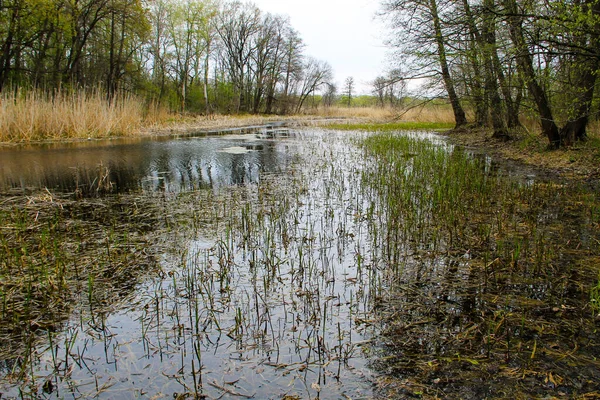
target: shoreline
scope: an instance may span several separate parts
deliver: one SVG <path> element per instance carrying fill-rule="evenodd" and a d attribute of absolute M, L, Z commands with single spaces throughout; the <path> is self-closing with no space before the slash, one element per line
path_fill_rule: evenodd
<path fill-rule="evenodd" d="M 493 139 L 490 132 L 484 129 L 453 129 L 436 132 L 441 136 L 447 137 L 452 143 L 466 148 L 483 152 L 493 157 L 519 163 L 549 172 L 564 178 L 579 181 L 600 181 L 600 139 L 594 137 L 570 147 L 554 150 L 548 150 L 545 138 L 540 135 L 522 132 L 505 141 Z M 391 123 L 382 121 L 374 121 L 368 118 L 340 116 L 295 115 L 297 116 L 215 116 L 211 118 L 199 117 L 192 120 L 182 120 L 160 126 L 152 126 L 144 127 L 130 135 L 54 139 L 37 141 L 0 142 L 0 149 L 34 146 L 55 145 L 74 143 L 126 140 L 142 140 L 156 138 L 170 138 L 221 135 L 239 132 L 284 127 L 288 128 L 313 126 L 328 129 L 331 123 L 341 123 L 352 129 L 354 125 L 369 123 L 373 132 Z"/>
<path fill-rule="evenodd" d="M 271 129 L 275 127 L 296 127 L 315 126 L 326 127 L 328 123 L 341 121 L 350 122 L 360 120 L 356 118 L 340 117 L 296 116 L 237 117 L 227 116 L 214 119 L 206 119 L 189 122 L 184 120 L 162 126 L 152 126 L 144 127 L 130 135 L 75 137 L 68 137 L 57 139 L 37 140 L 6 142 L 0 142 L 0 149 L 18 147 L 78 143 L 100 141 L 131 140 L 140 140 L 156 138 L 173 138 L 195 136 L 206 136 L 227 134 L 240 131 L 248 130 Z"/>
<path fill-rule="evenodd" d="M 491 132 L 483 129 L 474 129 L 466 130 L 462 129 L 443 132 L 439 134 L 446 137 L 453 143 L 466 148 L 484 152 L 490 156 L 543 170 L 569 180 L 588 182 L 600 181 L 600 149 L 595 142 L 595 138 L 591 138 L 584 142 L 578 143 L 570 147 L 553 150 L 547 149 L 547 139 L 541 135 L 529 134 L 521 134 L 506 141 L 491 138 Z"/>

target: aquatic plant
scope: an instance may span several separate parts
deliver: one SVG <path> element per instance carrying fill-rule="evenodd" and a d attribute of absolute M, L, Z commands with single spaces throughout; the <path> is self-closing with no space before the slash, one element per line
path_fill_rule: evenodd
<path fill-rule="evenodd" d="M 556 380 L 552 385 L 578 393 L 595 390 L 594 384 L 579 389 L 565 383 L 564 376 L 571 373 L 565 358 L 571 357 L 587 375 L 596 368 L 597 346 L 589 346 L 596 330 L 589 312 L 589 294 L 597 273 L 596 266 L 579 261 L 598 250 L 598 243 L 573 234 L 572 225 L 594 229 L 586 215 L 589 204 L 579 208 L 580 189 L 551 182 L 520 180 L 494 170 L 491 159 L 450 146 L 395 134 L 377 134 L 362 141 L 366 156 L 377 160 L 364 169 L 362 181 L 374 204 L 373 214 L 378 216 L 370 230 L 379 232 L 384 268 L 394 272 L 390 286 L 383 292 L 380 306 L 385 342 L 382 357 L 374 364 L 405 382 L 400 386 L 384 379 L 389 394 L 405 392 L 478 397 L 491 393 L 507 396 L 519 393 L 519 389 L 482 383 L 491 368 L 506 382 L 514 381 L 519 373 L 533 380 Z M 570 337 L 568 342 L 555 342 L 562 334 Z M 458 391 L 452 382 L 462 382 Z M 478 385 L 468 385 L 477 379 Z"/>
<path fill-rule="evenodd" d="M 497 166 L 490 158 L 460 150 L 427 133 L 352 134 L 326 131 L 302 132 L 282 143 L 281 150 L 292 154 L 295 162 L 261 173 L 258 181 L 244 185 L 212 187 L 190 185 L 186 191 L 115 193 L 90 186 L 89 196 L 55 195 L 45 192 L 24 197 L 5 194 L 0 201 L 0 266 L 21 278 L 12 286 L 0 285 L 4 327 L 37 326 L 48 310 L 48 322 L 20 337 L 5 328 L 2 352 L 5 362 L 0 381 L 4 393 L 28 396 L 106 396 L 196 398 L 210 397 L 353 398 L 428 396 L 479 398 L 495 394 L 531 397 L 563 391 L 573 395 L 594 392 L 598 350 L 589 294 L 599 275 L 592 261 L 596 253 L 597 200 L 588 191 Z M 65 290 L 48 291 L 48 299 L 32 297 L 26 317 L 16 291 L 36 293 L 33 283 L 53 284 L 61 273 Z"/>

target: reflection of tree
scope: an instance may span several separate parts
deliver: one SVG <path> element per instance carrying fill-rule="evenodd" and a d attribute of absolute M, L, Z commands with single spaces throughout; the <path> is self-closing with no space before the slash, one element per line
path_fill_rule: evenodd
<path fill-rule="evenodd" d="M 243 154 L 231 154 L 219 151 L 223 146 L 235 143 L 218 138 L 137 142 L 108 145 L 29 150 L 21 152 L 5 152 L 0 177 L 0 185 L 6 188 L 47 188 L 52 191 L 75 193 L 80 197 L 97 196 L 107 192 L 120 193 L 140 190 L 177 192 L 222 186 L 246 184 L 258 181 L 260 173 L 281 171 L 285 157 L 277 141 L 253 144 L 243 143 L 245 147 L 253 151 Z"/>

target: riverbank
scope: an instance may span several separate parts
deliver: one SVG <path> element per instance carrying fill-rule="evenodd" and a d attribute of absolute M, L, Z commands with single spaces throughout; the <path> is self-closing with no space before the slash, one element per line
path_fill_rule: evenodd
<path fill-rule="evenodd" d="M 413 109 L 403 112 L 399 118 L 397 110 L 374 108 L 348 108 L 332 107 L 309 110 L 306 114 L 285 116 L 275 115 L 234 115 L 186 116 L 156 112 L 145 120 L 124 101 L 122 107 L 113 107 L 112 111 L 117 116 L 101 130 L 97 122 L 105 119 L 108 112 L 85 112 L 86 118 L 77 118 L 65 112 L 58 113 L 67 121 L 59 124 L 57 118 L 48 119 L 43 107 L 37 107 L 38 112 L 28 118 L 29 124 L 23 123 L 22 135 L 7 135 L 8 124 L 0 124 L 0 148 L 26 144 L 73 142 L 75 141 L 132 137 L 183 136 L 200 133 L 213 134 L 248 128 L 282 124 L 289 127 L 309 127 L 318 126 L 331 129 L 343 130 L 389 131 L 394 130 L 436 130 L 442 135 L 449 137 L 452 142 L 471 149 L 478 149 L 492 156 L 554 171 L 560 175 L 583 180 L 600 178 L 600 124 L 592 127 L 588 141 L 561 150 L 548 150 L 546 139 L 526 128 L 506 142 L 493 139 L 488 131 L 481 129 L 453 130 L 452 116 L 445 107 L 431 106 Z M 33 133 L 43 119 L 47 130 L 55 130 L 54 134 L 37 135 Z M 74 121 L 79 121 L 83 124 L 69 132 L 58 132 Z M 101 104 L 101 99 L 93 98 L 80 100 L 82 105 Z M 126 122 L 122 115 L 138 115 Z M 41 102 L 41 99 L 31 98 L 30 102 Z M 3 110 L 8 112 L 5 106 L 7 102 L 3 102 Z"/>
<path fill-rule="evenodd" d="M 508 141 L 500 141 L 491 137 L 491 133 L 485 130 L 469 129 L 471 130 L 452 130 L 441 133 L 445 136 L 449 137 L 452 142 L 471 149 L 479 149 L 493 156 L 553 171 L 563 177 L 581 180 L 596 180 L 600 178 L 600 136 L 595 128 L 591 130 L 587 141 L 578 143 L 571 147 L 549 151 L 546 138 L 538 134 L 523 132 L 516 134 Z"/>

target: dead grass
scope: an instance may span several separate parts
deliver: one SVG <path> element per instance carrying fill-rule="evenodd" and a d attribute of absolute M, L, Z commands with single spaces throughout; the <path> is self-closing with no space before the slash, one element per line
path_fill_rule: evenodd
<path fill-rule="evenodd" d="M 100 91 L 72 93 L 62 92 L 52 95 L 36 91 L 5 93 L 0 94 L 0 142 L 23 142 L 61 139 L 133 135 L 138 133 L 143 121 L 143 104 L 133 96 L 125 96 L 117 98 L 111 103 L 107 102 L 104 94 Z"/>
<path fill-rule="evenodd" d="M 449 123 L 454 123 L 454 117 L 451 108 L 446 105 L 429 105 L 399 108 L 359 107 L 354 108 L 340 107 L 323 107 L 309 110 L 310 115 L 327 118 L 338 118 L 351 120 L 361 119 L 367 122 L 401 121 L 412 122 Z"/>
<path fill-rule="evenodd" d="M 258 115 L 222 115 L 200 116 L 189 116 L 171 115 L 167 118 L 158 119 L 155 123 L 147 123 L 143 133 L 147 135 L 166 134 L 183 134 L 196 131 L 217 131 L 232 128 L 264 125 L 270 122 L 279 121 L 304 123 L 302 121 L 309 121 L 313 117 L 303 116 L 282 116 L 272 115 L 268 116 Z"/>
<path fill-rule="evenodd" d="M 0 143 L 16 143 L 61 140 L 114 137 L 119 136 L 184 134 L 199 131 L 216 131 L 231 128 L 262 125 L 274 121 L 284 121 L 291 125 L 322 125 L 327 122 L 366 123 L 400 122 L 421 123 L 452 123 L 454 119 L 450 106 L 428 104 L 424 106 L 399 108 L 357 107 L 353 108 L 341 107 L 323 107 L 308 110 L 302 115 L 283 116 L 275 115 L 236 115 L 187 116 L 171 113 L 165 108 L 153 103 L 146 105 L 139 99 L 133 96 L 121 96 L 110 104 L 101 89 L 88 92 L 80 92 L 74 93 L 62 92 L 51 95 L 38 91 L 23 91 L 0 94 Z"/>

